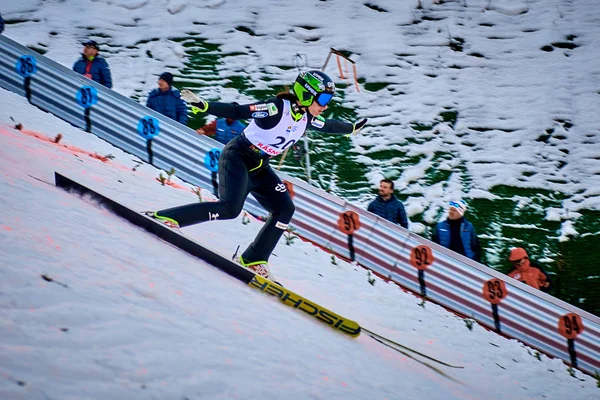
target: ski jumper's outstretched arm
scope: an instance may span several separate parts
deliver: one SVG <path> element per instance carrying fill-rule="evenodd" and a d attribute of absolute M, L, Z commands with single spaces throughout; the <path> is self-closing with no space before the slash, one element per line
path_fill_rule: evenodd
<path fill-rule="evenodd" d="M 192 106 L 199 108 L 201 111 L 218 117 L 229 118 L 236 120 L 243 119 L 254 119 L 256 124 L 263 129 L 270 129 L 276 126 L 282 118 L 283 100 L 277 97 L 273 97 L 265 101 L 242 105 L 235 103 L 207 102 L 198 98 L 199 102 L 191 102 Z M 320 116 L 316 117 L 308 114 L 309 120 L 309 128 L 324 133 L 331 135 L 345 135 L 358 133 L 363 126 L 367 123 L 367 118 L 355 123 L 351 123 L 333 119 L 326 119 Z"/>

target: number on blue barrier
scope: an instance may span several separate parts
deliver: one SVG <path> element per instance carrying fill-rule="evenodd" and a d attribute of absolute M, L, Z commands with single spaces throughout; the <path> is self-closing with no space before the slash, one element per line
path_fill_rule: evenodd
<path fill-rule="evenodd" d="M 207 152 L 204 159 L 205 166 L 212 172 L 217 172 L 218 170 L 218 162 L 221 154 L 221 150 L 217 148 L 214 148 Z"/>
<path fill-rule="evenodd" d="M 139 120 L 137 129 L 139 135 L 148 140 L 153 138 L 159 134 L 160 132 L 159 124 L 159 120 L 151 116 L 145 116 Z"/>
<path fill-rule="evenodd" d="M 90 108 L 97 103 L 98 99 L 98 93 L 95 87 L 85 85 L 79 88 L 76 95 L 76 100 L 82 107 L 86 109 Z"/>
<path fill-rule="evenodd" d="M 19 58 L 15 66 L 16 71 L 21 77 L 25 78 L 29 77 L 37 72 L 36 61 L 35 57 L 28 55 L 24 55 Z"/>

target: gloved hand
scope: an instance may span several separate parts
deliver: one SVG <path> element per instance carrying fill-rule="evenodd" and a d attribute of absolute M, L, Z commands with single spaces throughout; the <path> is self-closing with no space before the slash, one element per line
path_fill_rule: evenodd
<path fill-rule="evenodd" d="M 361 129 L 365 126 L 368 120 L 369 119 L 364 119 L 354 124 L 354 128 L 352 134 L 355 135 L 359 133 Z"/>
<path fill-rule="evenodd" d="M 198 96 L 191 91 L 186 89 L 182 90 L 181 90 L 180 94 L 182 99 L 187 102 L 189 103 L 200 102 L 201 100 Z"/>
<path fill-rule="evenodd" d="M 199 111 L 203 112 L 207 111 L 208 107 L 208 102 L 204 101 L 190 90 L 184 89 L 180 93 L 182 99 L 192 105 L 192 111 L 195 113 Z"/>

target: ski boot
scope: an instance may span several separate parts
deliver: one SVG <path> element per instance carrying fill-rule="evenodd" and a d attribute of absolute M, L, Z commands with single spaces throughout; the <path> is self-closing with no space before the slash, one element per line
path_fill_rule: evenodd
<path fill-rule="evenodd" d="M 159 221 L 170 228 L 179 229 L 180 227 L 176 220 L 170 218 L 157 215 L 157 212 L 153 211 L 143 211 L 142 214 Z"/>
<path fill-rule="evenodd" d="M 258 275 L 262 277 L 273 281 L 274 277 L 270 270 L 266 261 L 246 262 L 241 256 L 234 258 L 234 261 L 238 263 L 242 266 L 254 272 Z"/>

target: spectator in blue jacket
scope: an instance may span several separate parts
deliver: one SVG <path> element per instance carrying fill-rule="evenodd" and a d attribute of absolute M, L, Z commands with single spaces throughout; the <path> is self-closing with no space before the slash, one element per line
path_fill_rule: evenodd
<path fill-rule="evenodd" d="M 232 139 L 242 133 L 246 126 L 242 122 L 228 118 L 219 118 L 204 126 L 195 130 L 199 134 L 209 136 L 223 144 L 227 144 Z"/>
<path fill-rule="evenodd" d="M 173 76 L 170 72 L 161 73 L 157 83 L 158 87 L 150 92 L 147 101 L 146 106 L 186 126 L 188 120 L 188 112 L 186 104 L 181 98 L 179 90 L 172 88 Z"/>
<path fill-rule="evenodd" d="M 1 13 L 0 16 L 0 35 L 3 31 L 5 26 L 5 23 L 3 19 Z"/>
<path fill-rule="evenodd" d="M 112 88 L 112 82 L 111 73 L 108 64 L 104 58 L 98 55 L 99 50 L 99 46 L 97 42 L 92 40 L 87 41 L 82 43 L 84 47 L 82 57 L 76 61 L 73 67 L 74 71 L 81 74 L 86 77 L 107 87 L 108 88 Z"/>
<path fill-rule="evenodd" d="M 367 210 L 393 223 L 399 224 L 408 230 L 408 221 L 404 206 L 394 195 L 394 183 L 389 179 L 382 179 L 380 183 L 378 195 L 368 206 Z"/>
<path fill-rule="evenodd" d="M 478 262 L 480 262 L 481 252 L 479 241 L 475 230 L 472 224 L 464 218 L 464 214 L 467 208 L 467 204 L 463 200 L 449 201 L 448 216 L 447 220 L 438 223 L 433 231 L 432 241 Z"/>

